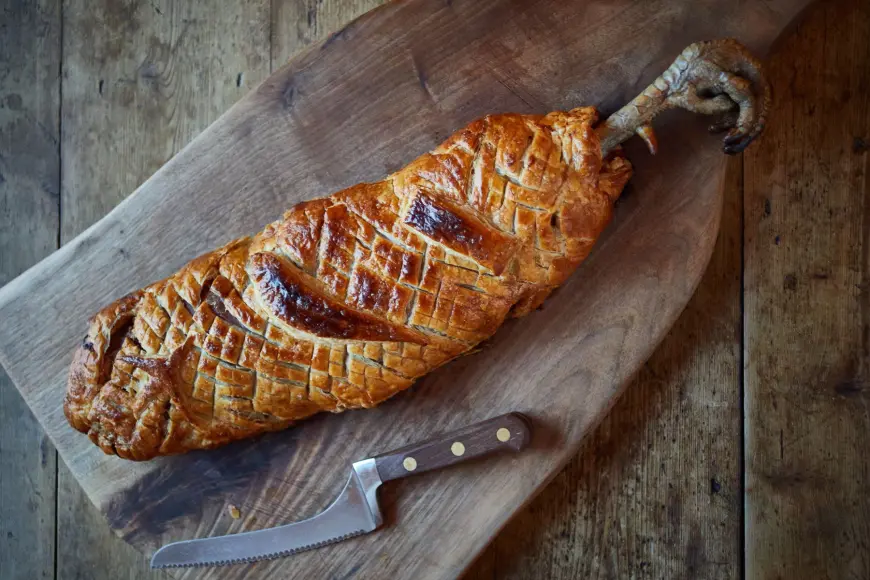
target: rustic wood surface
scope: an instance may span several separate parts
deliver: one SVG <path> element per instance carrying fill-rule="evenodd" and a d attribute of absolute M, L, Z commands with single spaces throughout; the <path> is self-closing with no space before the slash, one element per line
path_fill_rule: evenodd
<path fill-rule="evenodd" d="M 36 1 L 24 4 L 11 0 L 3 0 L 0 4 L 0 121 L 0 287 L 57 248 L 59 221 L 59 190 L 60 2 Z M 55 578 L 55 528 L 56 454 L 52 445 L 4 372 L 0 368 L 0 577 L 44 579 Z"/>
<path fill-rule="evenodd" d="M 867 492 L 870 377 L 870 237 L 870 163 L 870 2 L 848 1 L 828 4 L 802 26 L 773 64 L 771 82 L 787 91 L 788 98 L 773 110 L 765 147 L 755 149 L 745 157 L 745 304 L 746 534 L 747 578 L 870 578 L 870 497 Z"/>
<path fill-rule="evenodd" d="M 723 230 L 709 271 L 683 317 L 605 422 L 587 441 L 577 459 L 505 531 L 471 571 L 470 576 L 483 577 L 735 577 L 739 576 L 739 528 L 742 497 L 739 470 L 740 399 L 735 397 L 734 382 L 739 379 L 740 331 L 741 177 L 740 165 L 732 165 L 723 216 Z M 831 202 L 822 192 L 840 178 L 838 215 L 813 225 L 809 235 L 821 236 L 845 223 L 840 213 L 845 203 L 861 212 L 866 198 L 866 162 L 867 104 L 859 96 L 867 94 L 866 67 L 860 65 L 860 27 L 869 21 L 858 2 L 838 2 L 836 11 L 826 14 L 822 28 L 805 27 L 799 30 L 795 39 L 774 65 L 779 72 L 778 103 L 803 100 L 788 113 L 790 140 L 818 130 L 846 108 L 850 124 L 840 124 L 840 133 L 829 135 L 831 150 L 827 163 L 838 164 L 843 143 L 836 139 L 848 135 L 845 149 L 855 154 L 847 173 L 826 174 L 814 154 L 818 150 L 811 138 L 802 151 L 787 143 L 802 156 L 793 169 L 813 183 L 802 191 L 805 205 L 821 215 Z M 765 537 L 750 562 L 769 563 L 748 577 L 776 577 L 777 569 L 791 572 L 787 577 L 820 577 L 818 569 L 836 571 L 831 553 L 820 552 L 816 537 L 793 538 L 795 524 L 806 525 L 807 512 L 799 506 L 811 507 L 836 487 L 848 482 L 829 509 L 828 524 L 860 504 L 861 497 L 853 475 L 861 472 L 860 457 L 852 450 L 854 461 L 839 462 L 846 466 L 826 476 L 824 488 L 798 474 L 784 488 L 750 492 L 748 503 L 768 509 Z M 2 429 L 18 435 L 16 439 L 2 438 L 0 491 L 3 498 L 0 577 L 37 577 L 39 566 L 50 577 L 52 557 L 21 548 L 12 536 L 32 533 L 51 542 L 55 529 L 51 517 L 56 499 L 50 487 L 28 499 L 22 483 L 34 481 L 32 474 L 16 481 L 6 474 L 23 469 L 39 455 L 39 443 L 28 443 L 20 426 L 8 427 L 23 414 L 16 394 L 3 383 Z M 5 276 L 8 255 L 24 261 L 36 238 L 32 233 L 4 237 L 13 225 L 28 233 L 40 228 L 57 229 L 57 215 L 37 214 L 27 206 L 34 198 L 8 188 L 12 154 L 21 151 L 21 138 L 11 139 L 3 116 L 0 170 L 8 180 L 1 183 L 4 204 L 1 254 Z M 281 59 L 280 50 L 293 51 L 293 42 L 302 42 L 343 24 L 339 15 L 332 26 L 322 14 L 337 14 L 333 3 L 272 2 L 272 59 Z M 818 85 L 805 81 L 798 94 L 788 80 L 797 57 L 817 50 L 824 37 L 827 56 L 814 64 L 818 84 L 823 78 L 832 83 L 828 97 L 844 98 L 837 88 L 853 86 L 847 108 L 835 98 L 836 107 L 815 111 L 815 120 L 802 126 L 807 111 L 823 101 L 824 93 L 812 91 Z M 9 85 L 8 69 L 23 68 L 44 48 L 17 41 L 13 44 L 22 54 L 1 62 L 0 104 L 11 94 L 37 93 L 42 100 L 51 95 L 51 86 Z M 84 554 L 57 575 L 61 577 L 117 578 L 139 576 L 133 571 L 108 569 Z M 866 562 L 867 531 L 859 526 L 861 519 L 845 519 L 852 527 L 840 530 L 845 540 L 840 562 Z M 845 439 L 839 434 L 832 444 L 829 432 L 815 433 L 833 456 L 866 442 L 859 428 L 853 428 Z M 846 229 L 848 252 L 816 255 L 814 260 L 827 260 L 848 274 L 847 253 L 859 251 L 864 241 L 859 231 L 857 237 Z M 805 212 L 777 214 L 779 232 L 808 235 L 804 219 Z M 782 565 L 803 552 L 818 567 L 806 575 Z M 849 316 L 846 307 L 861 308 L 867 304 L 863 293 L 858 306 L 839 297 L 838 309 L 825 311 L 825 316 Z M 764 167 L 755 171 L 768 177 L 787 164 L 768 152 Z M 780 287 L 770 282 L 764 308 L 780 307 L 783 297 Z M 118 150 L 103 145 L 104 158 L 92 156 L 94 166 L 111 168 Z M 282 40 L 274 19 L 289 17 L 299 25 Z M 767 269 L 778 267 L 775 259 L 766 254 L 760 242 L 755 254 L 769 260 L 755 271 L 773 276 Z M 76 521 L 75 533 L 88 533 L 85 528 L 107 529 L 101 518 L 93 522 Z M 761 400 L 757 411 L 766 422 L 776 401 Z M 841 337 L 832 333 L 823 345 L 837 356 Z M 778 331 L 769 320 L 756 340 L 760 344 Z M 860 369 L 867 363 L 860 341 L 854 351 L 843 351 L 856 358 Z M 793 415 L 784 415 L 796 438 L 807 425 L 796 421 Z M 801 270 L 812 257 L 800 253 L 792 257 L 793 268 Z M 846 406 L 829 407 L 829 425 L 835 425 Z M 8 511 L 26 503 L 43 516 Z M 866 421 L 866 411 L 853 407 L 847 418 Z M 801 299 L 792 306 L 793 315 L 808 316 Z M 31 179 L 40 171 L 16 164 L 17 170 Z M 764 426 L 757 420 L 747 422 L 748 435 Z M 35 155 L 35 146 L 26 141 L 29 156 L 43 160 L 51 156 Z M 857 300 L 837 281 L 838 295 Z M 782 515 L 774 501 L 784 502 L 792 510 Z M 59 20 L 57 5 L 42 9 Z M 779 449 L 780 434 L 774 431 L 770 444 Z M 191 61 L 207 59 L 208 55 L 186 55 Z M 812 441 L 801 442 L 799 449 L 812 450 Z M 860 395 L 862 377 L 851 391 Z M 129 178 L 136 182 L 148 176 L 148 172 Z M 364 10 L 362 3 L 354 3 L 349 10 Z M 806 458 L 800 468 L 816 468 Z M 747 227 L 747 257 L 749 250 L 751 228 Z M 803 378 L 787 376 L 785 385 Z M 811 356 L 798 359 L 805 365 L 813 361 Z M 848 318 L 839 328 L 848 333 Z M 788 180 L 780 174 L 780 189 Z M 34 132 L 32 119 L 28 119 L 30 134 Z M 859 271 L 866 271 L 866 264 L 859 262 Z M 59 529 L 58 542 L 66 542 Z M 767 211 L 763 203 L 755 211 Z M 36 226 L 23 223 L 29 217 Z M 747 310 L 747 329 L 752 324 Z M 838 71 L 831 82 L 830 71 Z M 752 266 L 747 260 L 747 277 Z M 137 146 L 130 142 L 127 152 Z M 104 142 L 112 137 L 100 135 Z M 191 81 L 181 79 L 179 86 Z M 862 227 L 859 220 L 852 227 Z"/>

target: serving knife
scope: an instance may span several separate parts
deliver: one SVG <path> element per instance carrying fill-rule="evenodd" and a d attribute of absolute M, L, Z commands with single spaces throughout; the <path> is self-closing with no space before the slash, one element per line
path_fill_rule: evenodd
<path fill-rule="evenodd" d="M 380 455 L 353 463 L 348 481 L 335 501 L 323 511 L 312 518 L 273 528 L 209 538 L 175 542 L 162 547 L 152 557 L 151 568 L 228 565 L 281 557 L 320 547 L 373 531 L 383 524 L 376 491 L 385 482 L 447 466 L 501 450 L 521 451 L 530 440 L 529 423 L 520 413 L 510 413 Z"/>

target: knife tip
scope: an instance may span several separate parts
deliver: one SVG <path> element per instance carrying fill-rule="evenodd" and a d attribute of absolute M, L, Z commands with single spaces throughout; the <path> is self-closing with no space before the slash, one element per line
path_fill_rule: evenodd
<path fill-rule="evenodd" d="M 165 555 L 165 548 L 168 546 L 163 546 L 156 551 L 152 556 L 150 560 L 150 569 L 157 569 L 173 567 L 173 564 L 167 563 L 162 556 Z"/>

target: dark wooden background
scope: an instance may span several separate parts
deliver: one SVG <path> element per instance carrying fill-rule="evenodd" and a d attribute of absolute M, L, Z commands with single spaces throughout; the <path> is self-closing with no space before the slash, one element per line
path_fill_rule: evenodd
<path fill-rule="evenodd" d="M 870 579 L 870 499 L 864 488 L 868 481 L 870 322 L 870 170 L 870 1 L 834 0 L 818 6 L 782 44 L 769 67 L 777 101 L 766 136 L 744 156 L 730 161 L 721 234 L 711 265 L 697 293 L 671 333 L 572 463 L 508 526 L 468 573 L 468 578 L 832 578 Z M 300 49 L 382 2 L 378 0 L 253 0 L 233 4 L 216 0 L 0 0 L 0 286 L 95 222 L 239 98 Z M 169 578 L 148 570 L 145 558 L 114 536 L 73 479 L 4 374 L 0 370 L 0 578 Z"/>

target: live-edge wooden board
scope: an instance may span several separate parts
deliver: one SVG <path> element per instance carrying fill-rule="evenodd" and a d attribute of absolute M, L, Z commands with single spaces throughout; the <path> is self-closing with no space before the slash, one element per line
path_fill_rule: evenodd
<path fill-rule="evenodd" d="M 533 447 L 519 456 L 495 458 L 385 486 L 381 494 L 387 525 L 377 533 L 286 559 L 241 566 L 181 571 L 180 575 L 210 577 L 290 576 L 449 577 L 459 574 L 509 517 L 556 473 L 674 321 L 692 293 L 710 256 L 718 225 L 723 161 L 717 142 L 703 133 L 703 121 L 677 113 L 659 122 L 662 153 L 653 159 L 635 144 L 628 149 L 637 171 L 611 226 L 587 263 L 540 312 L 506 325 L 481 353 L 455 362 L 378 409 L 316 418 L 285 432 L 207 452 L 136 464 L 105 456 L 66 424 L 61 407 L 67 367 L 88 315 L 112 299 L 170 273 L 191 258 L 235 236 L 256 231 L 291 204 L 393 171 L 477 116 L 500 111 L 539 112 L 594 103 L 608 113 L 641 89 L 692 40 L 735 35 L 761 55 L 806 4 L 801 0 L 761 3 L 699 2 L 590 2 L 482 0 L 407 0 L 373 11 L 278 71 L 210 127 L 104 219 L 0 291 L 0 360 L 81 484 L 118 532 L 146 553 L 167 541 L 273 526 L 316 513 L 339 491 L 351 461 L 404 444 L 414 439 L 513 409 L 530 414 L 536 427 Z M 230 518 L 228 505 L 239 507 L 241 519 Z"/>

